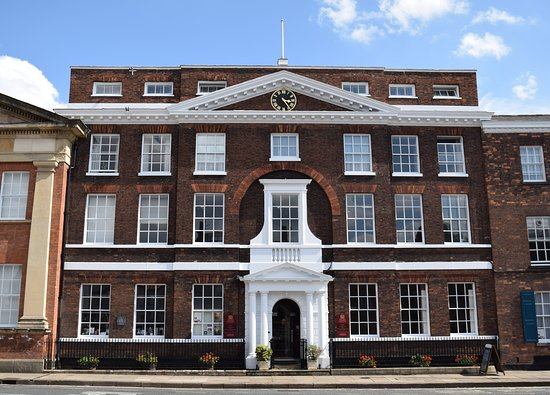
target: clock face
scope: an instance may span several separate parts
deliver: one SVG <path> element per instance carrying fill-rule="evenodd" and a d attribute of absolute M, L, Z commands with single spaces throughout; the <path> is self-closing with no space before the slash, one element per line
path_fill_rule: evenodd
<path fill-rule="evenodd" d="M 290 111 L 294 109 L 296 105 L 297 101 L 296 95 L 292 91 L 285 89 L 280 89 L 276 91 L 271 95 L 271 104 L 274 109 L 280 111 Z"/>

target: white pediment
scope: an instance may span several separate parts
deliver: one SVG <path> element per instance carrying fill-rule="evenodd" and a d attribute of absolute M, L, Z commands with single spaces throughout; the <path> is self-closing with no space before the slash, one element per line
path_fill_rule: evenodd
<path fill-rule="evenodd" d="M 337 87 L 297 74 L 284 70 L 263 76 L 204 95 L 175 104 L 167 108 L 169 113 L 174 114 L 190 111 L 205 111 L 221 109 L 227 106 L 242 102 L 258 96 L 270 93 L 281 88 L 285 88 L 306 96 L 355 112 L 388 112 L 395 113 L 398 109 L 391 105 L 366 97 L 349 92 Z"/>
<path fill-rule="evenodd" d="M 243 282 L 286 282 L 284 283 L 293 282 L 329 282 L 333 280 L 331 276 L 308 269 L 292 263 L 285 263 L 276 265 L 243 277 Z"/>

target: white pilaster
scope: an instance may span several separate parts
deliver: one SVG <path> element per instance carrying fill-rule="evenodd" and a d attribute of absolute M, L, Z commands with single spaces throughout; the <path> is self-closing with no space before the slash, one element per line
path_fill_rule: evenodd
<path fill-rule="evenodd" d="M 18 323 L 18 328 L 48 330 L 49 326 L 46 315 L 49 258 L 50 244 L 50 231 L 52 216 L 52 208 L 55 170 L 58 164 L 56 161 L 37 161 L 33 163 L 37 168 L 33 202 L 32 217 L 29 240 L 28 255 L 23 314 Z"/>
<path fill-rule="evenodd" d="M 307 291 L 306 296 L 306 312 L 307 316 L 306 316 L 307 338 L 308 344 L 315 344 L 314 339 L 313 316 L 313 293 Z"/>
<path fill-rule="evenodd" d="M 327 301 L 326 292 L 319 292 L 317 295 L 318 321 L 318 344 L 322 351 L 318 361 L 322 369 L 330 367 L 330 359 L 328 351 L 328 319 L 326 305 L 327 307 Z"/>
<path fill-rule="evenodd" d="M 249 291 L 248 296 L 248 316 L 249 320 L 248 325 L 248 337 L 247 342 L 249 346 L 249 353 L 246 359 L 246 369 L 256 369 L 256 357 L 255 353 L 257 332 L 256 325 L 256 291 Z"/>
<path fill-rule="evenodd" d="M 268 302 L 268 292 L 261 292 L 260 306 L 261 314 L 261 337 L 260 335 L 262 345 L 268 345 L 269 340 L 268 337 L 268 314 L 267 310 Z"/>

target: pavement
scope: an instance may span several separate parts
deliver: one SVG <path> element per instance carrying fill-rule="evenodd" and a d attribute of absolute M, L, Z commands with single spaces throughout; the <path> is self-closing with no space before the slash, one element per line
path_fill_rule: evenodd
<path fill-rule="evenodd" d="M 0 373 L 0 384 L 19 384 L 85 386 L 157 387 L 164 388 L 325 388 L 452 388 L 515 387 L 550 387 L 550 370 L 540 371 L 515 370 L 497 374 L 494 370 L 485 375 L 472 374 L 471 372 L 430 373 L 430 368 L 409 368 L 417 370 L 403 374 L 389 374 L 381 369 L 356 369 L 352 371 L 322 371 L 309 373 L 288 371 L 263 374 L 244 371 L 126 371 L 66 371 L 58 370 L 39 373 Z"/>

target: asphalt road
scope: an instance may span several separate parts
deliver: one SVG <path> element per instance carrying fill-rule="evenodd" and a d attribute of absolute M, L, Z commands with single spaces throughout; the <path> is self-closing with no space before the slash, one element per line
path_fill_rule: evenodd
<path fill-rule="evenodd" d="M 0 395 L 175 395 L 179 394 L 184 395 L 196 394 L 201 395 L 213 394 L 218 395 L 239 395 L 243 394 L 266 395 L 326 395 L 334 393 L 338 395 L 357 395 L 361 394 L 374 395 L 437 395 L 441 394 L 456 395 L 462 394 L 477 395 L 493 394 L 498 395 L 535 395 L 550 394 L 550 387 L 517 387 L 495 388 L 459 388 L 447 389 L 437 388 L 425 389 L 419 388 L 409 389 L 308 389 L 186 389 L 150 388 L 106 387 L 74 386 L 19 385 L 12 385 L 0 384 Z"/>

